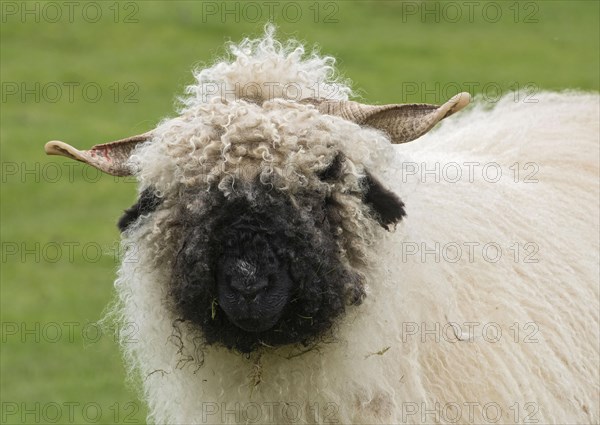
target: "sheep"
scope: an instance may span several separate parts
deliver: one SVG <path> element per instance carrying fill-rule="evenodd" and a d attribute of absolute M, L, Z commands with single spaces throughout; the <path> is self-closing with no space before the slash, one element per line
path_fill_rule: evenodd
<path fill-rule="evenodd" d="M 276 42 L 272 26 L 262 38 L 229 45 L 231 56 L 195 73 L 196 83 L 188 87 L 177 117 L 164 120 L 151 132 L 80 151 L 58 140 L 47 143 L 45 152 L 79 160 L 115 176 L 135 175 L 139 182 L 139 201 L 118 220 L 124 246 L 135 249 L 118 271 L 114 317 L 123 324 L 135 325 L 135 340 L 120 341 L 131 376 L 149 407 L 148 421 L 156 423 L 598 423 L 599 415 L 598 173 L 599 95 L 573 92 L 536 94 L 536 103 L 517 102 L 508 94 L 492 108 L 480 102 L 429 130 L 470 103 L 468 94 L 459 94 L 442 105 L 366 105 L 349 100 L 354 93 L 334 69 L 334 58 L 306 53 L 300 42 Z M 470 173 L 468 178 L 440 177 L 437 170 L 456 163 L 465 171 L 494 170 L 494 175 Z"/>

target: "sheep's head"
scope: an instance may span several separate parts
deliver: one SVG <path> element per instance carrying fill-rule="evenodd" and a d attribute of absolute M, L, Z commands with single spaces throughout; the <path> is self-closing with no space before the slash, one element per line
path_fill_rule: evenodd
<path fill-rule="evenodd" d="M 381 229 L 392 230 L 405 214 L 403 202 L 381 183 L 371 165 L 380 163 L 390 144 L 415 140 L 444 118 L 465 107 L 470 97 L 464 92 L 441 106 L 419 104 L 372 106 L 341 99 L 304 98 L 292 101 L 280 98 L 241 98 L 231 101 L 215 98 L 189 105 L 179 117 L 166 121 L 148 133 L 80 151 L 56 140 L 45 145 L 47 154 L 67 156 L 117 176 L 135 175 L 140 182 L 140 200 L 118 221 L 125 238 L 138 242 L 156 258 L 155 265 L 169 275 L 165 290 L 172 317 L 186 322 L 199 332 L 206 344 L 218 343 L 246 353 L 259 347 L 309 342 L 323 336 L 348 305 L 359 304 L 365 295 L 365 275 L 361 270 L 369 261 L 369 248 Z"/>

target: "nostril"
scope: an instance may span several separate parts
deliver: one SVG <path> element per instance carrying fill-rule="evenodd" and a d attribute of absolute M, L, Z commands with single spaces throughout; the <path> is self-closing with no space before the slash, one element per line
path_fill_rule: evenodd
<path fill-rule="evenodd" d="M 252 301 L 252 302 L 256 301 L 260 294 L 261 294 L 263 290 L 262 286 L 261 288 L 255 288 L 248 289 L 242 293 L 243 297 L 248 301 Z"/>
<path fill-rule="evenodd" d="M 244 300 L 248 302 L 256 302 L 259 296 L 264 293 L 267 289 L 267 284 L 247 284 L 245 285 L 239 285 L 233 288 L 234 291 L 241 295 Z"/>

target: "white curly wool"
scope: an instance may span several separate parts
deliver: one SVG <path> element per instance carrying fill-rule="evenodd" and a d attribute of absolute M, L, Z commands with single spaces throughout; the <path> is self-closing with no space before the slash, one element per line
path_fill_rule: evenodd
<path fill-rule="evenodd" d="M 283 45 L 274 38 L 275 27 L 267 25 L 265 37 L 258 39 L 245 39 L 239 44 L 229 43 L 230 58 L 217 62 L 214 66 L 194 72 L 196 83 L 187 87 L 186 92 L 189 96 L 181 99 L 183 105 L 182 112 L 193 110 L 200 105 L 214 99 L 237 100 L 241 98 L 251 98 L 257 100 L 280 98 L 299 100 L 306 98 L 326 98 L 332 100 L 347 100 L 352 93 L 348 84 L 337 76 L 334 68 L 335 58 L 327 56 L 319 56 L 315 51 L 306 57 L 304 46 L 292 39 Z"/>
<path fill-rule="evenodd" d="M 315 56 L 303 59 L 300 45 L 280 46 L 269 32 L 264 39 L 232 46 L 233 57 L 196 74 L 198 85 L 189 87 L 181 117 L 161 123 L 154 139 L 137 150 L 132 162 L 138 167 L 141 186 L 156 185 L 166 202 L 161 209 L 124 235 L 124 246 L 135 246 L 137 251 L 122 264 L 116 284 L 119 300 L 115 311 L 121 322 L 136 325 L 135 340 L 122 340 L 126 360 L 149 408 L 149 422 L 187 424 L 226 423 L 597 423 L 599 419 L 599 140 L 599 98 L 598 94 L 539 93 L 535 103 L 515 102 L 511 94 L 491 108 L 479 102 L 413 143 L 392 147 L 381 133 L 337 118 L 319 115 L 314 108 L 283 99 L 233 100 L 205 94 L 203 82 L 219 82 L 231 87 L 237 82 L 296 82 L 306 91 L 311 85 L 335 83 L 332 59 Z M 317 184 L 313 173 L 332 158 L 338 148 L 350 158 L 348 167 L 368 168 L 404 200 L 408 215 L 393 233 L 372 234 L 365 217 L 348 215 L 366 239 L 379 238 L 374 245 L 363 247 L 371 259 L 367 274 L 368 296 L 362 305 L 349 308 L 335 331 L 335 340 L 307 349 L 297 346 L 263 350 L 248 357 L 215 346 L 203 347 L 198 334 L 175 321 L 165 302 L 170 269 L 156 259 L 170 240 L 163 227 L 182 187 L 198 184 L 198 173 L 219 183 L 223 192 L 238 180 L 272 172 L 286 177 L 289 192 Z M 259 149 L 248 151 L 248 139 L 265 140 Z M 234 174 L 243 162 L 251 171 L 247 177 Z M 355 178 L 331 190 L 347 190 L 357 183 Z M 351 91 L 342 85 L 337 91 L 344 100 Z M 347 206 L 358 215 L 357 206 Z"/>

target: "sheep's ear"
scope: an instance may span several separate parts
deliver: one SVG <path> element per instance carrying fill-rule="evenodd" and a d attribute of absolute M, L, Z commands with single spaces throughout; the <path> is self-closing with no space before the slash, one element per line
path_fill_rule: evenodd
<path fill-rule="evenodd" d="M 371 209 L 380 225 L 390 231 L 406 214 L 404 208 L 404 204 L 398 196 L 386 188 L 374 177 L 367 171 L 362 181 L 363 191 L 363 200 Z"/>
<path fill-rule="evenodd" d="M 456 95 L 441 106 L 426 104 L 395 104 L 378 106 L 374 105 L 367 105 L 351 101 L 331 101 L 319 99 L 306 99 L 302 102 L 313 104 L 321 113 L 338 116 L 361 125 L 371 126 L 387 133 L 393 143 L 398 144 L 408 142 L 421 136 L 430 130 L 441 120 L 459 111 L 470 103 L 470 95 L 464 92 Z"/>
<path fill-rule="evenodd" d="M 141 192 L 140 196 L 136 204 L 124 211 L 124 213 L 117 223 L 119 230 L 123 232 L 139 219 L 139 217 L 143 215 L 149 214 L 156 210 L 163 200 L 157 196 L 155 190 L 152 188 L 147 188 Z"/>
<path fill-rule="evenodd" d="M 67 157 L 87 164 L 105 173 L 116 176 L 127 176 L 132 174 L 132 170 L 128 167 L 127 162 L 134 148 L 140 143 L 150 140 L 153 137 L 151 131 L 143 134 L 107 143 L 93 146 L 90 150 L 81 151 L 61 141 L 51 141 L 45 144 L 45 152 L 49 155 L 58 155 Z"/>

